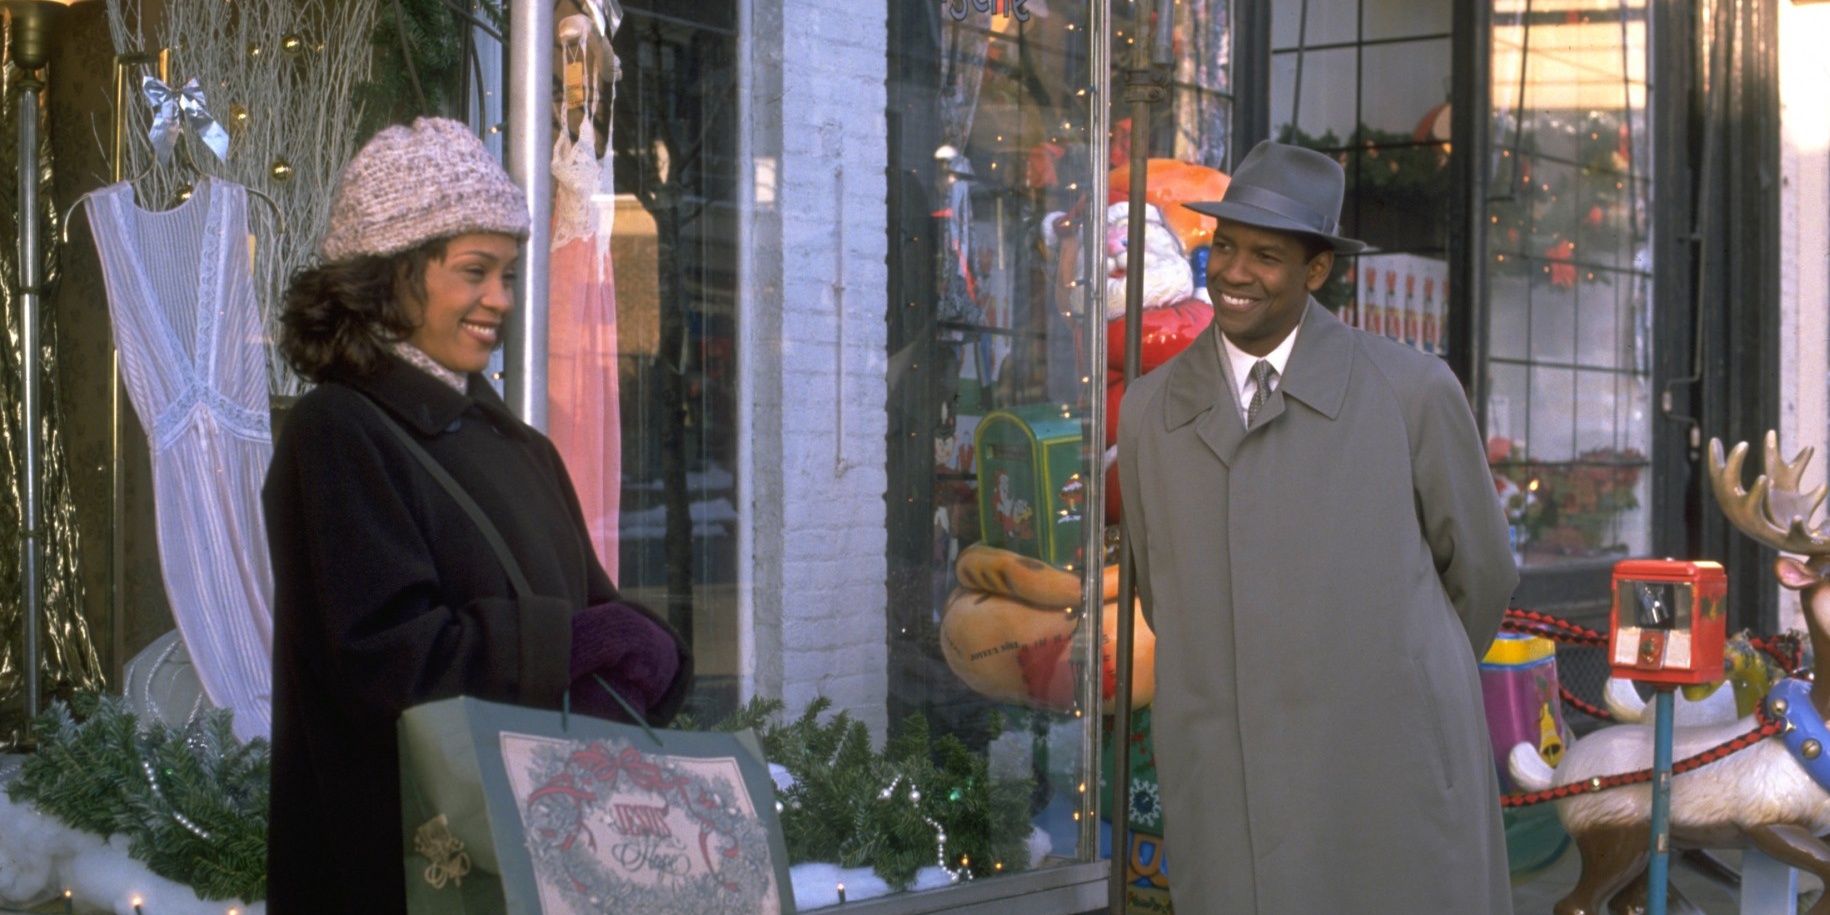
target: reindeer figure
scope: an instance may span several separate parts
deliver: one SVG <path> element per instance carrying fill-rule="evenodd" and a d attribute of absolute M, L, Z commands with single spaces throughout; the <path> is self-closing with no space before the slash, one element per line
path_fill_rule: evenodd
<path fill-rule="evenodd" d="M 1830 881 L 1830 847 L 1820 837 L 1830 834 L 1830 796 L 1776 734 L 1732 755 L 1673 777 L 1670 801 L 1671 841 L 1675 848 L 1756 848 L 1775 859 Z M 1781 459 L 1775 433 L 1769 432 L 1764 443 L 1768 476 L 1759 477 L 1750 491 L 1741 489 L 1742 465 L 1749 446 L 1740 442 L 1724 460 L 1720 440 L 1710 442 L 1709 470 L 1716 501 L 1735 527 L 1764 544 L 1805 558 L 1780 557 L 1773 568 L 1782 586 L 1798 592 L 1814 652 L 1808 711 L 1814 725 L 1830 714 L 1830 528 L 1811 521 L 1825 497 L 1825 486 L 1801 495 L 1797 487 L 1813 451 L 1805 449 L 1791 463 Z M 1555 915 L 1599 915 L 1612 898 L 1615 912 L 1626 910 L 1632 897 L 1643 899 L 1649 851 L 1650 785 L 1638 784 L 1558 800 L 1558 815 L 1577 845 L 1583 867 L 1577 886 L 1554 907 Z M 1515 780 L 1531 791 L 1649 767 L 1653 758 L 1653 730 L 1639 724 L 1604 728 L 1569 746 L 1559 768 L 1551 771 L 1536 754 L 1515 748 L 1509 759 Z M 1756 729 L 1755 717 L 1750 715 L 1737 721 L 1676 729 L 1673 758 L 1683 759 Z M 1830 894 L 1811 907 L 1808 915 L 1830 915 Z M 1631 882 L 1635 891 L 1615 899 Z"/>

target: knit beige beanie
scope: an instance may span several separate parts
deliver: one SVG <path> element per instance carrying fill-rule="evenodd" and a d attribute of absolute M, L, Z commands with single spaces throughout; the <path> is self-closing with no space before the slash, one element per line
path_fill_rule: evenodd
<path fill-rule="evenodd" d="M 466 125 L 444 118 L 421 117 L 410 126 L 394 125 L 381 131 L 359 150 L 342 172 L 332 205 L 329 226 L 318 247 L 324 262 L 335 262 L 366 255 L 385 256 L 405 251 L 429 241 L 474 232 L 495 232 L 526 239 L 531 225 L 525 196 Z"/>

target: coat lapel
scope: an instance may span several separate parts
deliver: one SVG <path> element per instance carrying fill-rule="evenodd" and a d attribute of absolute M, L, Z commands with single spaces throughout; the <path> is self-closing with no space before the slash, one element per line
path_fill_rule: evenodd
<path fill-rule="evenodd" d="M 1170 431 L 1195 421 L 1195 433 L 1228 466 L 1246 431 L 1227 387 L 1226 375 L 1221 365 L 1217 323 L 1211 325 L 1169 365 L 1171 374 L 1166 383 L 1166 423 Z"/>
<path fill-rule="evenodd" d="M 1229 467 L 1238 448 L 1248 432 L 1234 405 L 1220 361 L 1219 328 L 1216 322 L 1169 366 L 1170 376 L 1166 383 L 1166 425 L 1172 430 L 1193 422 L 1196 435 Z M 1351 366 L 1353 341 L 1349 330 L 1332 313 L 1311 298 L 1282 380 L 1262 407 L 1255 428 L 1262 427 L 1285 412 L 1285 395 L 1300 401 L 1332 421 L 1338 416 L 1343 405 Z"/>
<path fill-rule="evenodd" d="M 1300 401 L 1332 421 L 1338 417 L 1343 406 L 1351 369 L 1354 343 L 1351 330 L 1323 306 L 1311 299 L 1283 377 L 1260 414 L 1260 426 L 1282 411 L 1285 394 Z"/>

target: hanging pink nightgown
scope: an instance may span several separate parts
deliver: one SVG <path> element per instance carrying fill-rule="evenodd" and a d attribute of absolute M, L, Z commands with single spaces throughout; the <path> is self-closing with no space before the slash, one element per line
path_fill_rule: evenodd
<path fill-rule="evenodd" d="M 548 328 L 548 435 L 560 452 L 578 492 L 590 538 L 600 560 L 613 581 L 617 580 L 621 461 L 615 294 L 610 256 L 610 210 L 598 210 L 592 198 L 599 193 L 604 167 L 595 156 L 595 138 L 591 117 L 585 117 L 574 142 L 560 129 L 551 164 L 555 185 L 549 277 Z"/>

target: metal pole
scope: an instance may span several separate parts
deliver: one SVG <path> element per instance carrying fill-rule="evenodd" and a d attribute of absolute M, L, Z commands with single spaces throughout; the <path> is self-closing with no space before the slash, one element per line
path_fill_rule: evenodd
<path fill-rule="evenodd" d="M 1167 71 L 1173 16 L 1173 0 L 1158 0 L 1155 25 L 1148 40 L 1138 40 L 1134 65 L 1127 72 L 1124 99 L 1131 104 L 1124 369 L 1127 389 L 1139 373 L 1141 361 L 1141 318 L 1143 291 L 1146 218 L 1144 213 L 1150 141 L 1151 110 L 1154 103 L 1167 100 Z M 1122 915 L 1126 910 L 1130 860 L 1128 826 L 1130 775 L 1129 738 L 1131 723 L 1132 673 L 1136 582 L 1130 540 L 1120 535 L 1118 608 L 1114 644 L 1113 774 L 1111 822 L 1112 848 L 1112 875 L 1108 881 L 1109 911 Z M 1134 22 L 1134 39 L 1144 37 Z"/>
<path fill-rule="evenodd" d="M 1095 275 L 1094 264 L 1104 264 L 1104 201 L 1108 200 L 1109 169 L 1092 166 L 1086 180 L 1089 202 L 1074 228 L 1080 241 L 1073 266 L 1072 294 L 1061 307 L 1074 310 L 1089 343 L 1086 356 L 1090 430 L 1103 430 L 1108 420 L 1104 368 L 1107 364 L 1106 283 Z M 1086 557 L 1082 607 L 1095 609 L 1086 621 L 1086 637 L 1078 647 L 1083 671 L 1101 671 L 1103 646 L 1103 567 L 1105 555 L 1104 474 L 1097 458 L 1090 463 L 1087 492 L 1090 515 L 1100 519 L 1085 531 Z M 1091 40 L 1085 107 L 1090 164 L 1108 162 L 1112 108 L 1111 87 L 1113 53 L 1110 40 Z M 1092 768 L 1100 758 L 1105 725 L 1100 710 L 1103 685 L 1099 676 L 1080 678 L 1078 708 L 1082 712 L 1081 757 Z M 1102 805 L 1097 777 L 1081 781 L 1079 847 L 1086 850 L 1086 860 L 1098 859 Z M 1111 0 L 1091 0 L 1088 35 L 1110 35 Z M 1087 441 L 1091 453 L 1099 453 L 1103 433 L 1093 431 Z"/>
<path fill-rule="evenodd" d="M 552 145 L 551 100 L 553 25 L 552 4 L 541 2 L 511 2 L 507 43 L 508 94 L 505 156 L 507 170 L 527 196 L 532 218 L 530 235 L 522 254 L 516 286 L 517 308 L 509 315 L 509 343 L 505 354 L 507 402 L 524 421 L 543 432 L 547 425 L 547 311 L 551 200 L 550 157 Z"/>
<path fill-rule="evenodd" d="M 123 404 L 126 398 L 118 350 L 111 341 L 110 428 L 110 562 L 109 593 L 111 648 L 111 669 L 116 681 L 124 686 L 124 670 L 126 659 L 125 518 L 125 473 L 122 446 L 125 439 Z M 135 64 L 151 64 L 159 59 L 154 55 L 136 53 L 117 55 L 114 64 L 114 107 L 111 143 L 111 174 L 113 183 L 122 181 L 128 173 L 126 158 L 127 112 L 130 93 L 128 67 Z"/>
<path fill-rule="evenodd" d="M 40 420 L 39 365 L 40 248 L 38 210 L 38 141 L 39 94 L 43 84 L 28 72 L 20 82 L 18 192 L 18 297 L 21 317 L 22 427 L 21 585 L 23 594 L 24 638 L 22 671 L 28 722 L 35 721 L 41 709 L 40 636 L 43 620 L 41 584 L 42 553 L 39 498 L 41 462 L 39 435 Z"/>
<path fill-rule="evenodd" d="M 1659 686 L 1655 694 L 1655 755 L 1652 788 L 1651 817 L 1651 858 L 1648 870 L 1648 890 L 1647 915 L 1666 915 L 1669 854 L 1669 803 L 1672 763 L 1674 692 L 1671 686 Z"/>
<path fill-rule="evenodd" d="M 115 682 L 125 687 L 125 590 L 122 583 L 125 570 L 125 486 L 122 454 L 123 430 L 122 426 L 123 378 L 118 350 L 110 339 L 110 511 L 109 596 L 110 618 L 110 666 Z M 111 156 L 111 179 L 117 184 L 127 175 L 125 160 L 127 78 L 126 63 L 122 56 L 117 56 L 114 63 L 114 110 L 112 119 Z"/>

